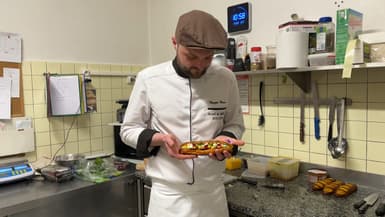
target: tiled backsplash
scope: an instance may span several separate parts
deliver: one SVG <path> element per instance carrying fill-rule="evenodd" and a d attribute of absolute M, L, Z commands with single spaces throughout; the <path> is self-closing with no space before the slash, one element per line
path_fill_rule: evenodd
<path fill-rule="evenodd" d="M 68 138 L 64 148 L 57 153 L 84 153 L 88 154 L 107 153 L 112 153 L 114 149 L 113 136 L 113 127 L 108 124 L 116 121 L 116 110 L 121 106 L 114 102 L 119 99 L 128 99 L 132 88 L 132 84 L 128 84 L 126 76 L 120 77 L 104 77 L 92 76 L 92 83 L 96 90 L 98 111 L 94 113 L 83 114 L 78 116 L 62 117 L 47 117 L 46 85 L 43 73 L 47 72 L 61 74 L 81 74 L 84 70 L 88 70 L 92 72 L 123 72 L 137 73 L 144 66 L 136 65 L 85 64 L 79 63 L 26 62 L 24 62 L 22 67 L 25 104 L 25 116 L 33 118 L 35 133 L 36 147 L 36 151 L 27 154 L 28 160 L 33 161 L 43 157 L 51 158 L 58 150 L 63 143 L 68 132 Z M 72 123 L 74 123 L 72 128 L 69 132 Z"/>
<path fill-rule="evenodd" d="M 339 159 L 333 159 L 327 147 L 327 133 L 329 124 L 328 117 L 328 106 L 320 105 L 320 124 L 321 140 L 316 140 L 314 136 L 314 126 L 313 122 L 314 110 L 312 105 L 307 105 L 305 112 L 305 143 L 303 144 L 299 141 L 300 105 L 292 105 L 274 104 L 273 99 L 279 97 L 300 97 L 300 89 L 289 78 L 282 74 L 251 75 L 251 98 L 250 102 L 251 108 L 250 114 L 244 116 L 247 129 L 243 139 L 247 142 L 242 151 L 272 156 L 280 155 L 294 157 L 302 161 L 329 166 L 349 169 L 376 174 L 385 175 L 385 121 L 385 67 L 376 69 L 353 69 L 352 79 L 341 79 L 342 70 L 324 71 L 316 71 L 311 74 L 313 80 L 317 81 L 320 98 L 335 97 L 347 97 L 352 99 L 353 105 L 347 106 L 345 122 L 345 137 L 348 142 L 347 155 Z M 265 121 L 264 127 L 258 127 L 258 118 L 260 114 L 259 101 L 259 81 L 265 81 L 264 105 Z M 336 122 L 335 121 L 333 136 L 337 136 Z M 311 93 L 305 96 L 311 98 Z"/>
<path fill-rule="evenodd" d="M 299 142 L 299 132 L 300 112 L 299 105 L 278 105 L 273 103 L 273 99 L 279 97 L 300 97 L 300 90 L 290 79 L 281 74 L 250 75 L 250 114 L 245 115 L 245 124 L 247 129 L 243 138 L 247 142 L 242 151 L 272 156 L 280 155 L 293 157 L 306 162 L 378 174 L 385 175 L 385 159 L 383 155 L 385 151 L 385 68 L 378 69 L 366 69 L 354 70 L 351 79 L 341 79 L 341 70 L 312 72 L 312 79 L 317 81 L 320 98 L 333 97 L 350 97 L 354 103 L 347 107 L 345 126 L 345 136 L 348 142 L 348 149 L 345 157 L 333 160 L 327 148 L 328 106 L 320 106 L 321 124 L 321 140 L 314 139 L 313 116 L 313 105 L 307 105 L 305 112 L 305 144 Z M 135 73 L 141 70 L 144 66 L 132 65 L 88 64 L 76 63 L 23 62 L 23 79 L 26 117 L 32 117 L 34 121 L 36 145 L 36 151 L 28 154 L 29 160 L 33 161 L 42 157 L 51 157 L 63 143 L 64 139 L 73 120 L 75 121 L 65 146 L 59 153 L 83 153 L 92 154 L 113 152 L 113 128 L 107 124 L 116 121 L 116 111 L 119 107 L 115 100 L 128 98 L 132 88 L 132 84 L 126 84 L 126 77 L 92 77 L 92 82 L 97 90 L 97 102 L 98 112 L 72 117 L 57 117 L 47 118 L 46 111 L 46 88 L 43 72 L 66 74 L 81 73 L 86 69 L 92 72 L 130 72 Z M 265 124 L 262 128 L 258 126 L 259 106 L 259 81 L 265 81 L 264 102 Z M 335 124 L 333 135 L 338 135 Z"/>

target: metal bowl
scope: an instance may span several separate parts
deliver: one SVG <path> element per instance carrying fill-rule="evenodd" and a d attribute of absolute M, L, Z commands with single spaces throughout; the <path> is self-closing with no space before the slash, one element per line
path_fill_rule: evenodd
<path fill-rule="evenodd" d="M 56 164 L 63 166 L 70 167 L 74 167 L 74 166 L 79 164 L 80 161 L 85 159 L 85 155 L 83 154 L 66 154 L 62 155 L 59 155 L 55 157 L 55 160 Z"/>

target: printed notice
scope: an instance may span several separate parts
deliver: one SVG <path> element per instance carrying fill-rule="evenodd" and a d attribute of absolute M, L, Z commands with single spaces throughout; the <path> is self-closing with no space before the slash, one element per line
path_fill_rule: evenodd
<path fill-rule="evenodd" d="M 20 70 L 17 68 L 3 68 L 3 76 L 5 77 L 9 77 L 11 80 L 11 97 L 16 97 L 16 98 L 20 97 L 20 92 L 19 94 L 20 86 L 20 82 L 19 84 L 20 78 Z"/>
<path fill-rule="evenodd" d="M 11 119 L 11 79 L 7 77 L 0 77 L 0 119 Z"/>
<path fill-rule="evenodd" d="M 65 76 L 50 76 L 49 79 L 49 86 L 48 84 L 51 107 L 51 115 L 70 115 L 81 114 L 80 88 L 78 75 L 67 75 Z"/>
<path fill-rule="evenodd" d="M 12 33 L 0 32 L 0 61 L 9 62 L 15 62 L 20 63 L 21 61 L 21 38 L 19 34 Z"/>

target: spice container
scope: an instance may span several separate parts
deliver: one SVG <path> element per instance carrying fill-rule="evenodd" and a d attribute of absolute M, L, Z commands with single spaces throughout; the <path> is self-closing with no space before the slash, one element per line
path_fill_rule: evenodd
<path fill-rule="evenodd" d="M 334 41 L 335 29 L 335 25 L 332 21 L 332 17 L 322 17 L 319 19 L 319 23 L 316 27 L 316 53 L 333 52 L 334 52 Z"/>
<path fill-rule="evenodd" d="M 308 172 L 308 179 L 309 183 L 314 183 L 320 180 L 327 178 L 327 171 L 320 169 L 309 169 Z"/>
<path fill-rule="evenodd" d="M 262 69 L 262 62 L 261 51 L 261 47 L 253 47 L 251 48 L 250 57 L 250 67 L 252 71 L 259 70 L 257 69 Z"/>

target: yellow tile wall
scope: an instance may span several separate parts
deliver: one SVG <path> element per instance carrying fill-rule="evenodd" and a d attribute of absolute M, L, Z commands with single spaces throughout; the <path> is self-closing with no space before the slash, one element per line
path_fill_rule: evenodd
<path fill-rule="evenodd" d="M 97 99 L 97 107 L 98 111 L 94 113 L 83 114 L 79 116 L 65 117 L 47 117 L 47 107 L 45 78 L 42 74 L 46 72 L 61 74 L 81 74 L 84 70 L 88 70 L 92 72 L 109 72 L 136 73 L 141 70 L 144 66 L 138 65 L 122 65 L 100 64 L 74 63 L 46 62 L 24 62 L 22 65 L 25 103 L 25 117 L 33 117 L 33 123 L 35 134 L 36 151 L 27 154 L 28 160 L 32 162 L 42 158 L 50 158 L 57 152 L 58 154 L 69 153 L 83 153 L 87 154 L 110 153 L 114 152 L 113 133 L 113 127 L 108 125 L 116 120 L 116 110 L 121 107 L 114 101 L 121 99 L 128 99 L 132 89 L 133 85 L 126 83 L 126 77 L 102 77 L 92 76 L 92 84 L 96 87 Z M 63 148 L 59 150 L 67 136 L 67 141 Z"/>
<path fill-rule="evenodd" d="M 243 138 L 247 144 L 241 150 L 247 152 L 272 156 L 280 155 L 293 157 L 301 160 L 301 161 L 371 173 L 385 175 L 385 67 L 376 69 L 354 69 L 351 79 L 341 79 L 341 70 L 322 71 L 312 72 L 311 76 L 318 84 L 320 98 L 333 97 L 331 96 L 352 98 L 353 104 L 347 107 L 345 122 L 345 137 L 348 142 L 348 149 L 346 155 L 339 159 L 333 159 L 327 147 L 328 115 L 328 106 L 321 106 L 320 111 L 321 121 L 320 126 L 321 140 L 314 139 L 314 129 L 313 124 L 314 110 L 312 105 L 307 105 L 305 111 L 305 141 L 303 145 L 299 140 L 299 134 L 300 110 L 298 105 L 273 104 L 273 99 L 279 97 L 300 97 L 300 90 L 289 78 L 282 74 L 250 75 L 250 97 L 251 113 L 244 116 L 246 127 L 246 132 Z M 264 127 L 257 126 L 260 113 L 259 102 L 259 81 L 265 81 L 264 105 L 265 123 Z M 335 121 L 333 136 L 337 135 L 336 123 Z M 308 93 L 307 98 L 312 96 Z"/>

